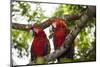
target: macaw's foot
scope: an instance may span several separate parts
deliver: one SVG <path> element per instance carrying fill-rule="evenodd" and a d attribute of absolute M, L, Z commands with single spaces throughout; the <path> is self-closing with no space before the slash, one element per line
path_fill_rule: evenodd
<path fill-rule="evenodd" d="M 73 62 L 73 60 L 68 58 L 59 58 L 58 63 L 66 63 Z"/>
<path fill-rule="evenodd" d="M 43 58 L 45 57 L 37 57 L 35 63 L 36 64 L 48 64 L 48 62 Z"/>

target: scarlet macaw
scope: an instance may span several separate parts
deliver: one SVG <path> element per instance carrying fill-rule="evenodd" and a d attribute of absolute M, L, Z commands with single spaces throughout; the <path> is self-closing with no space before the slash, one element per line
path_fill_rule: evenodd
<path fill-rule="evenodd" d="M 66 25 L 64 20 L 59 18 L 55 18 L 52 23 L 53 30 L 54 34 L 54 39 L 53 37 L 54 41 L 54 46 L 55 50 L 60 48 L 65 40 L 66 36 L 68 35 L 70 31 L 67 25 L 67 23 Z M 73 45 L 71 45 L 68 50 L 59 57 L 57 59 L 59 64 L 59 62 L 66 62 L 66 60 L 64 61 L 65 58 L 72 59 L 73 58 L 74 48 L 73 50 Z M 63 60 L 62 61 L 62 59 L 63 59 Z"/>
<path fill-rule="evenodd" d="M 34 36 L 31 48 L 31 61 L 34 61 L 35 64 L 44 64 L 45 62 L 44 58 L 43 57 L 50 53 L 50 45 L 49 40 L 48 40 L 46 35 L 42 28 L 41 28 L 39 24 L 34 24 L 31 29 L 33 30 L 34 34 Z"/>

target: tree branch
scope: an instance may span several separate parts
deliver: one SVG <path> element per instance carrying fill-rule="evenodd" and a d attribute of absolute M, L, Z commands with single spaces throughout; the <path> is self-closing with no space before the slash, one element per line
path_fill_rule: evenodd
<path fill-rule="evenodd" d="M 66 40 L 64 42 L 62 47 L 58 50 L 57 50 L 50 54 L 46 56 L 45 55 L 45 60 L 48 61 L 50 61 L 60 56 L 61 54 L 62 56 L 62 52 L 63 53 L 71 46 L 69 45 L 73 43 L 73 41 L 81 30 L 82 29 L 84 28 L 84 25 L 86 25 L 87 21 L 91 18 L 96 16 L 96 7 L 94 6 L 89 6 L 87 10 L 85 12 L 81 17 L 80 20 L 76 21 L 77 22 L 78 22 L 75 27 L 74 27 L 66 38 Z"/>
<path fill-rule="evenodd" d="M 22 24 L 16 23 L 12 23 L 12 28 L 15 29 L 27 31 L 30 27 L 31 28 L 32 25 L 30 24 Z M 71 14 L 73 15 L 69 14 L 68 15 L 64 15 L 64 19 L 68 21 L 73 20 L 75 20 L 79 19 L 80 15 L 76 14 Z M 40 24 L 43 29 L 44 29 L 51 25 L 51 24 L 54 18 L 55 19 L 57 17 L 53 17 L 51 18 L 50 18 Z"/>

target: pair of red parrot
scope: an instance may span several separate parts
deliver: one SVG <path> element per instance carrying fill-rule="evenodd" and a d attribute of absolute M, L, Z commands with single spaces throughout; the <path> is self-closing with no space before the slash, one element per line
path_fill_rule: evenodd
<path fill-rule="evenodd" d="M 46 63 L 46 61 L 45 63 L 43 57 L 50 53 L 50 45 L 49 41 L 46 36 L 46 34 L 41 27 L 42 26 L 37 25 L 39 24 L 34 24 L 36 25 L 33 25 L 31 29 L 32 29 L 35 34 L 34 37 L 31 48 L 31 61 L 34 61 L 34 63 L 39 64 L 41 64 Z M 56 18 L 52 21 L 52 25 L 53 29 L 52 27 L 54 33 L 54 37 L 53 38 L 55 50 L 60 48 L 65 40 L 66 36 L 68 35 L 70 31 L 67 25 L 66 25 L 64 20 L 59 18 Z M 69 48 L 69 49 L 59 57 L 57 58 L 58 62 L 61 62 L 60 58 L 67 58 L 65 57 L 70 58 L 71 57 L 70 54 L 68 56 L 68 51 L 72 51 L 70 47 Z"/>

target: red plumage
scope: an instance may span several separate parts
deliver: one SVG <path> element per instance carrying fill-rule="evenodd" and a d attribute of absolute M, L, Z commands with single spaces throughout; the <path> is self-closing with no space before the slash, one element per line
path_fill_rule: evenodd
<path fill-rule="evenodd" d="M 64 20 L 59 18 L 55 18 L 52 23 L 54 35 L 54 44 L 55 50 L 60 48 L 63 44 L 66 38 L 70 31 L 67 25 L 67 23 L 66 25 Z M 73 45 L 71 45 L 66 52 L 61 55 L 61 56 L 57 58 L 58 62 L 60 62 L 60 58 L 71 58 L 72 60 L 73 56 L 73 51 L 74 53 Z"/>
<path fill-rule="evenodd" d="M 36 26 L 35 24 L 32 28 L 35 34 L 34 37 L 31 48 L 31 61 L 32 61 L 37 57 L 42 57 L 48 54 L 49 52 L 48 53 L 48 48 L 50 48 L 49 42 L 44 31 L 43 30 L 40 26 L 36 24 Z"/>
<path fill-rule="evenodd" d="M 40 30 L 39 31 L 34 37 L 34 39 L 32 43 L 32 49 L 33 47 L 32 52 L 37 56 L 44 56 L 45 55 L 44 50 L 45 52 L 45 47 L 47 44 L 47 39 L 45 34 L 44 31 Z"/>
<path fill-rule="evenodd" d="M 69 33 L 70 32 L 67 25 L 66 25 L 64 20 L 62 19 L 56 18 L 53 22 L 52 24 L 54 28 L 54 44 L 56 49 L 59 49 L 62 45 L 66 37 Z M 55 28 L 54 26 L 55 24 Z"/>

